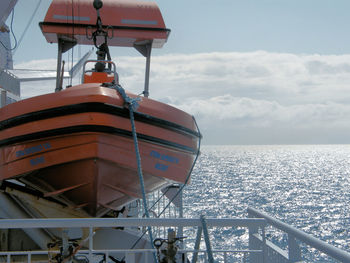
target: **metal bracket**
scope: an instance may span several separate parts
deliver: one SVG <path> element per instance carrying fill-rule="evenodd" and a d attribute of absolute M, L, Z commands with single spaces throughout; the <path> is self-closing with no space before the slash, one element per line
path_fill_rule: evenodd
<path fill-rule="evenodd" d="M 64 53 L 73 47 L 77 44 L 77 41 L 74 39 L 64 36 L 60 36 L 58 39 L 58 47 L 57 66 L 56 83 L 56 87 L 55 92 L 57 92 L 61 90 L 60 84 L 62 61 L 62 54 Z"/>
<path fill-rule="evenodd" d="M 146 62 L 145 81 L 144 89 L 143 93 L 145 97 L 148 97 L 149 95 L 149 85 L 150 65 L 150 61 L 151 57 L 152 45 L 153 41 L 151 40 L 144 40 L 146 41 L 135 42 L 134 44 L 134 48 L 138 51 L 145 57 L 146 57 Z"/>

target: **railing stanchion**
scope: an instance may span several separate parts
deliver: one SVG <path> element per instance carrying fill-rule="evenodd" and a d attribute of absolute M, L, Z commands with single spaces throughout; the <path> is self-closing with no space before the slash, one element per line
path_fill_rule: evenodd
<path fill-rule="evenodd" d="M 267 263 L 268 262 L 267 259 L 267 253 L 266 238 L 265 227 L 262 227 L 262 245 L 263 259 L 263 263 Z"/>
<path fill-rule="evenodd" d="M 247 261 L 247 254 L 245 251 L 243 257 L 243 262 L 246 263 Z"/>
<path fill-rule="evenodd" d="M 204 215 L 201 215 L 200 218 L 203 230 L 204 240 L 205 240 L 209 263 L 214 263 L 214 259 L 213 257 L 212 250 L 209 237 L 209 234 L 206 222 Z"/>
<path fill-rule="evenodd" d="M 198 251 L 200 247 L 200 243 L 202 234 L 202 227 L 198 226 L 198 228 L 196 238 L 194 249 L 195 250 L 194 254 L 193 252 L 192 263 L 196 263 L 197 261 L 198 256 L 198 252 L 196 251 Z"/>
<path fill-rule="evenodd" d="M 250 226 L 248 227 L 249 231 L 249 250 L 259 250 L 261 249 L 260 242 L 256 237 L 255 235 L 259 234 L 258 233 L 258 227 L 256 226 Z M 249 256 L 249 262 L 254 263 L 256 263 L 261 262 L 261 258 L 258 253 L 250 253 Z M 249 219 L 254 217 L 250 214 L 248 214 Z"/>
<path fill-rule="evenodd" d="M 350 262 L 350 254 L 346 251 L 333 246 L 306 233 L 298 229 L 268 215 L 256 209 L 252 208 L 248 208 L 248 214 L 257 218 L 261 218 L 266 220 L 267 224 L 273 226 L 273 227 L 293 236 L 290 240 L 292 247 L 290 253 L 270 244 L 272 242 L 267 242 L 268 250 L 274 253 L 272 254 L 269 253 L 269 257 L 276 255 L 280 258 L 278 262 L 297 262 L 295 261 L 291 261 L 290 257 L 296 257 L 292 260 L 296 260 L 302 255 L 299 251 L 298 245 L 295 240 L 296 239 L 312 247 L 341 262 Z M 253 235 L 257 241 L 261 243 L 260 237 L 257 235 Z"/>
<path fill-rule="evenodd" d="M 292 262 L 297 262 L 301 261 L 301 251 L 299 246 L 297 242 L 295 237 L 291 234 L 288 234 L 288 253 L 289 261 Z"/>
<path fill-rule="evenodd" d="M 91 227 L 89 227 L 89 261 L 92 262 L 92 258 L 93 242 L 93 228 Z"/>

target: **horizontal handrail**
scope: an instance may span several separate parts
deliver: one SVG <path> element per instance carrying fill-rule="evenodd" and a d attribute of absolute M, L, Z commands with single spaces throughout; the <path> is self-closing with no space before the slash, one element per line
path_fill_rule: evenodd
<path fill-rule="evenodd" d="M 111 218 L 85 218 L 63 219 L 0 219 L 0 229 L 32 228 L 78 228 L 101 227 L 121 227 L 144 226 L 157 226 L 168 227 L 172 226 L 185 227 L 201 226 L 200 219 L 193 219 L 177 218 L 171 219 L 149 218 L 138 219 L 140 218 L 119 218 L 115 219 Z M 265 219 L 242 219 L 238 218 L 228 219 L 212 219 L 208 218 L 207 223 L 208 227 L 264 227 L 266 223 Z"/>
<path fill-rule="evenodd" d="M 90 259 L 93 254 L 103 254 L 107 255 L 111 253 L 124 253 L 125 256 L 140 253 L 149 254 L 157 251 L 153 249 L 93 249 L 93 244 L 94 228 L 112 227 L 144 227 L 148 226 L 165 227 L 198 227 L 202 226 L 200 219 L 174 218 L 75 218 L 71 219 L 58 218 L 54 219 L 0 219 L 0 229 L 27 229 L 38 228 L 42 229 L 59 228 L 67 229 L 76 228 L 88 228 L 90 232 L 88 250 L 81 250 L 77 253 L 80 255 L 87 254 Z M 233 227 L 260 228 L 264 229 L 266 225 L 266 220 L 253 218 L 245 219 L 238 218 L 224 219 L 214 219 L 210 218 L 206 220 L 208 228 L 219 227 Z M 236 253 L 251 254 L 262 254 L 264 250 L 258 249 L 243 249 L 239 250 L 227 249 L 213 249 L 212 252 L 216 254 L 223 254 L 225 259 L 230 254 Z M 1 251 L 0 256 L 7 256 L 8 262 L 12 256 L 21 255 L 28 255 L 28 261 L 32 255 L 40 255 L 52 253 L 58 253 L 53 251 Z M 194 253 L 199 253 L 207 255 L 207 251 L 198 249 L 179 249 L 178 253 L 183 254 Z"/>
<path fill-rule="evenodd" d="M 350 253 L 347 252 L 331 245 L 308 234 L 285 223 L 266 214 L 256 209 L 252 208 L 248 208 L 248 214 L 252 216 L 265 219 L 267 223 L 287 233 L 292 235 L 299 240 L 324 253 L 342 262 L 350 262 Z"/>
<path fill-rule="evenodd" d="M 149 253 L 156 252 L 156 249 L 92 249 L 91 252 L 94 253 L 102 254 L 109 253 L 136 253 L 134 254 L 149 252 Z M 0 256 L 9 255 L 25 255 L 29 254 L 34 255 L 45 255 L 49 253 L 60 253 L 60 251 L 58 250 L 42 251 L 38 250 L 35 250 L 31 251 L 8 251 L 4 252 L 0 251 Z M 246 249 L 240 250 L 218 249 L 213 249 L 212 252 L 217 253 L 260 253 L 263 251 L 259 250 L 252 250 Z M 185 253 L 195 253 L 193 252 L 206 253 L 207 251 L 208 250 L 201 249 L 197 250 L 191 249 L 179 249 L 178 251 L 180 254 Z M 79 250 L 79 254 L 87 254 L 91 251 L 85 249 L 83 250 Z"/>

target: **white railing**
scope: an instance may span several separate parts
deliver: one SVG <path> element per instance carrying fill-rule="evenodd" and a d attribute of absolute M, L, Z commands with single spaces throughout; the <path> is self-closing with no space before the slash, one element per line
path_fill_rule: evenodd
<path fill-rule="evenodd" d="M 104 255 L 104 258 L 108 259 L 108 256 L 113 253 L 123 253 L 126 262 L 136 262 L 137 254 L 141 253 L 150 255 L 157 250 L 149 249 L 94 249 L 94 231 L 99 228 L 141 227 L 192 227 L 199 228 L 203 227 L 200 219 L 147 219 L 129 218 L 125 219 L 99 218 L 84 218 L 82 219 L 4 219 L 0 220 L 0 229 L 31 229 L 35 228 L 44 229 L 49 229 L 53 228 L 58 229 L 88 228 L 90 233 L 86 241 L 86 247 L 78 252 L 76 255 L 85 255 L 89 260 L 89 262 L 95 262 L 93 257 Z M 208 253 L 212 253 L 216 257 L 221 258 L 220 262 L 233 262 L 228 259 L 230 255 L 239 253 L 243 254 L 245 259 L 250 254 L 257 254 L 262 255 L 264 249 L 248 249 L 244 250 L 214 249 L 210 251 L 198 248 L 196 249 L 181 249 L 177 252 L 184 255 L 183 262 L 189 262 L 186 258 L 192 255 L 197 254 L 204 255 L 204 261 L 208 263 Z M 207 228 L 224 227 L 238 227 L 260 229 L 263 231 L 266 223 L 264 219 L 210 219 L 205 219 Z M 58 253 L 58 251 L 51 251 L 4 251 L 0 252 L 0 257 L 6 257 L 6 262 L 12 262 L 11 258 L 20 255 L 25 255 L 27 258 L 27 262 L 32 262 L 33 256 L 42 255 L 49 255 L 49 253 Z M 151 257 L 145 257 L 144 263 L 153 262 Z M 107 259 L 105 262 L 109 262 Z M 209 238 L 212 239 L 211 235 Z"/>
<path fill-rule="evenodd" d="M 94 237 L 94 233 L 101 228 L 130 228 L 134 229 L 148 227 L 164 227 L 193 229 L 198 231 L 187 231 L 186 233 L 197 233 L 196 237 L 188 236 L 188 238 L 195 241 L 178 250 L 178 254 L 181 255 L 182 262 L 239 262 L 245 262 L 256 263 L 260 262 L 267 263 L 276 262 L 280 263 L 289 262 L 302 262 L 302 257 L 298 242 L 302 242 L 342 262 L 350 262 L 350 254 L 345 251 L 334 247 L 307 234 L 265 214 L 255 209 L 249 208 L 248 210 L 249 216 L 254 218 L 242 219 L 238 218 L 230 219 L 205 219 L 205 224 L 203 224 L 204 218 L 198 219 L 189 219 L 179 218 L 175 219 L 167 218 L 152 218 L 148 219 L 130 218 L 93 218 L 71 219 L 4 219 L 0 220 L 0 229 L 44 229 L 48 230 L 53 229 L 60 229 L 64 230 L 76 228 L 83 228 L 88 229 L 88 237 L 84 240 L 85 244 L 76 255 L 85 257 L 89 260 L 88 262 L 101 262 L 101 258 L 104 257 L 106 262 L 113 262 L 108 260 L 109 256 L 116 253 L 123 256 L 126 263 L 135 262 L 145 263 L 154 262 L 152 255 L 158 251 L 149 248 L 121 249 L 117 248 L 109 249 L 95 248 Z M 221 249 L 216 247 L 210 248 L 210 243 L 214 243 L 215 239 L 211 231 L 204 231 L 204 229 L 211 230 L 218 228 L 237 228 L 237 227 L 249 229 L 249 247 L 241 249 L 229 248 Z M 39 250 L 41 251 L 0 251 L 0 262 L 13 262 L 13 258 L 20 256 L 25 256 L 25 259 L 21 258 L 21 262 L 34 262 L 34 256 L 42 255 L 48 257 L 50 253 L 59 253 L 59 251 Z M 282 231 L 288 235 L 288 250 L 284 250 L 267 240 L 264 229 L 268 226 L 272 226 Z M 202 241 L 202 232 L 205 240 L 205 249 Z M 141 262 L 136 260 L 143 255 Z M 80 245 L 84 242 L 80 240 Z M 240 256 L 236 257 L 238 253 Z M 99 257 L 98 261 L 95 259 Z"/>
<path fill-rule="evenodd" d="M 276 262 L 280 263 L 289 262 L 302 262 L 302 257 L 301 250 L 298 243 L 300 241 L 310 246 L 341 262 L 350 262 L 350 253 L 335 247 L 310 235 L 268 215 L 254 208 L 248 208 L 248 215 L 252 218 L 262 218 L 266 220 L 269 226 L 271 226 L 280 230 L 287 234 L 288 238 L 288 250 L 283 250 L 271 242 L 266 240 L 264 243 L 262 242 L 263 238 L 258 233 L 256 229 L 252 228 L 250 229 L 249 238 L 250 249 L 257 249 L 261 248 L 263 244 L 266 248 L 264 257 L 267 258 L 268 262 Z M 254 255 L 250 255 L 250 262 L 262 262 Z"/>

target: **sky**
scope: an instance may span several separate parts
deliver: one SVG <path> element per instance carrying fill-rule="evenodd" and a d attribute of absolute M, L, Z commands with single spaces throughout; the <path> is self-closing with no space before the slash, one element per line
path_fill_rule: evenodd
<path fill-rule="evenodd" d="M 157 0 L 166 24 L 171 31 L 168 41 L 163 48 L 153 50 L 150 85 L 150 97 L 172 105 L 196 116 L 205 144 L 343 144 L 350 143 L 348 132 L 350 127 L 350 36 L 348 28 L 350 24 L 350 0 L 292 0 L 210 0 Z M 55 69 L 57 49 L 56 45 L 47 43 L 42 35 L 37 23 L 43 19 L 50 1 L 42 0 L 37 14 L 14 55 L 14 63 L 17 68 Z M 124 88 L 135 93 L 141 93 L 143 85 L 145 60 L 135 50 L 126 48 L 113 48 L 111 52 L 120 76 L 120 81 Z M 15 10 L 13 30 L 19 39 L 39 0 L 19 0 Z M 22 83 L 22 97 L 25 98 L 54 91 L 54 82 Z M 75 47 L 74 55 L 77 60 L 89 47 Z M 68 61 L 71 54 L 67 54 Z"/>

